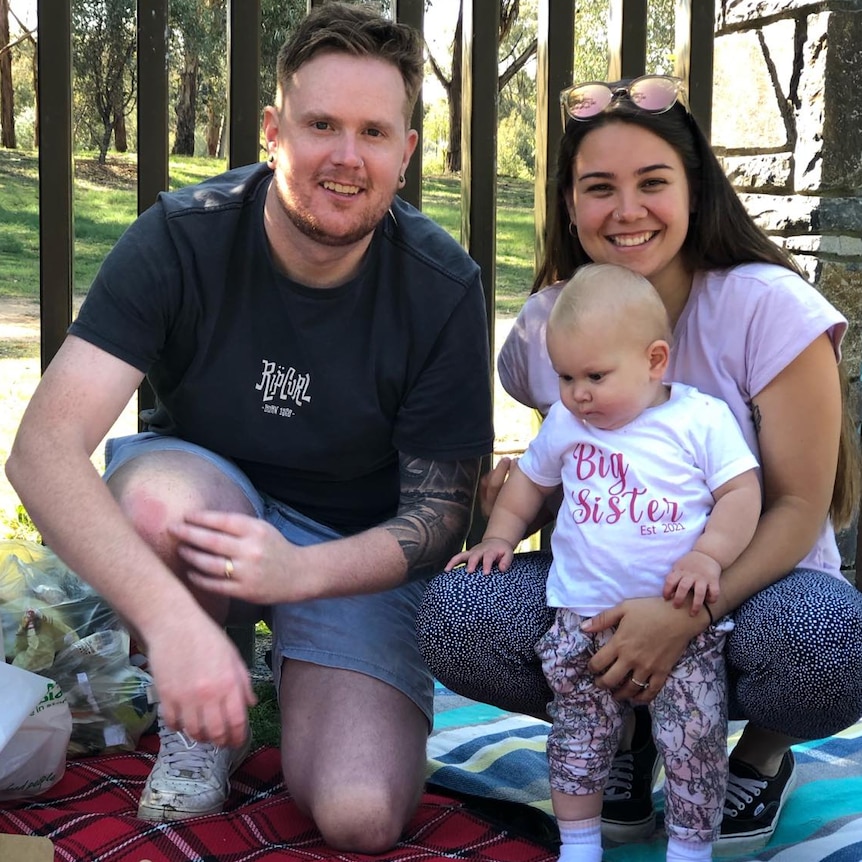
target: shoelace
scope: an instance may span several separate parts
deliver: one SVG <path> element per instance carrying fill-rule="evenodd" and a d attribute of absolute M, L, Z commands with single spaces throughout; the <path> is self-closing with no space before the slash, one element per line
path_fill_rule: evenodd
<path fill-rule="evenodd" d="M 748 804 L 752 802 L 755 797 L 760 795 L 761 791 L 767 787 L 767 782 L 762 780 L 742 778 L 731 773 L 728 778 L 725 803 L 723 811 L 723 815 L 734 817 Z"/>
<path fill-rule="evenodd" d="M 613 800 L 630 798 L 633 782 L 634 772 L 634 755 L 629 751 L 617 755 L 613 760 L 603 795 L 604 799 Z"/>
<path fill-rule="evenodd" d="M 205 773 L 211 774 L 219 748 L 211 743 L 201 743 L 187 737 L 184 733 L 172 731 L 162 726 L 159 731 L 161 746 L 159 758 L 165 765 L 168 774 L 174 777 L 187 777 L 197 779 Z"/>

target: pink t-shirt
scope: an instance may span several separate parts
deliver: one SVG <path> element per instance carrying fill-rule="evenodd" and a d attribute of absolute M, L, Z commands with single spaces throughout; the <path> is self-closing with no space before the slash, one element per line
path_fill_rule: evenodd
<path fill-rule="evenodd" d="M 831 337 L 836 357 L 840 361 L 840 347 L 848 322 L 816 289 L 791 271 L 777 265 L 753 263 L 727 269 L 696 273 L 691 293 L 676 326 L 667 379 L 680 381 L 726 401 L 734 414 L 752 451 L 759 458 L 759 447 L 750 410 L 751 400 L 824 331 Z M 559 397 L 558 381 L 550 363 L 545 343 L 547 316 L 563 284 L 555 284 L 529 297 L 500 351 L 497 369 L 503 386 L 516 400 L 545 414 Z M 813 548 L 798 565 L 840 575 L 840 558 L 831 522 L 827 519 Z"/>

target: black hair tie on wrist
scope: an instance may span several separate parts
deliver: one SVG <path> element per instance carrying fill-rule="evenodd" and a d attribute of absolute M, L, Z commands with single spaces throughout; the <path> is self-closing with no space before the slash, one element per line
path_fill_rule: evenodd
<path fill-rule="evenodd" d="M 706 609 L 710 619 L 710 625 L 715 625 L 715 620 L 712 612 L 708 604 L 704 601 L 703 607 Z"/>

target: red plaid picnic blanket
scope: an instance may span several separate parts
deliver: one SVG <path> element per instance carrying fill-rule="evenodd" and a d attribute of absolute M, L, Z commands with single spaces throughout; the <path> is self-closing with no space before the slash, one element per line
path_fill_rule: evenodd
<path fill-rule="evenodd" d="M 56 862 L 260 862 L 275 860 L 390 860 L 394 862 L 420 862 L 455 859 L 479 862 L 551 862 L 556 856 L 548 848 L 483 820 L 455 799 L 427 791 L 402 841 L 391 851 L 376 857 L 332 851 L 324 844 L 312 822 L 300 813 L 281 782 L 279 751 L 269 746 L 254 751 L 232 777 L 232 791 L 223 813 L 171 823 L 150 823 L 136 819 L 138 799 L 154 760 L 158 737 L 144 736 L 138 751 L 70 761 L 63 779 L 49 791 L 34 799 L 0 803 L 0 832 L 44 836 L 54 841 Z"/>

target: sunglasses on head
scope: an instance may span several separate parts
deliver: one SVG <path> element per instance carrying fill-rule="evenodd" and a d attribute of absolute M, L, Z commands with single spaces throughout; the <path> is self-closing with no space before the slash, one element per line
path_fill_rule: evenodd
<path fill-rule="evenodd" d="M 600 114 L 616 101 L 625 98 L 639 108 L 651 113 L 660 114 L 669 111 L 677 101 L 689 112 L 685 83 L 680 79 L 672 76 L 656 75 L 645 75 L 634 79 L 627 84 L 614 85 L 602 82 L 588 82 L 575 85 L 562 91 L 560 95 L 562 118 L 564 128 L 569 118 L 579 121 L 587 121 Z"/>

